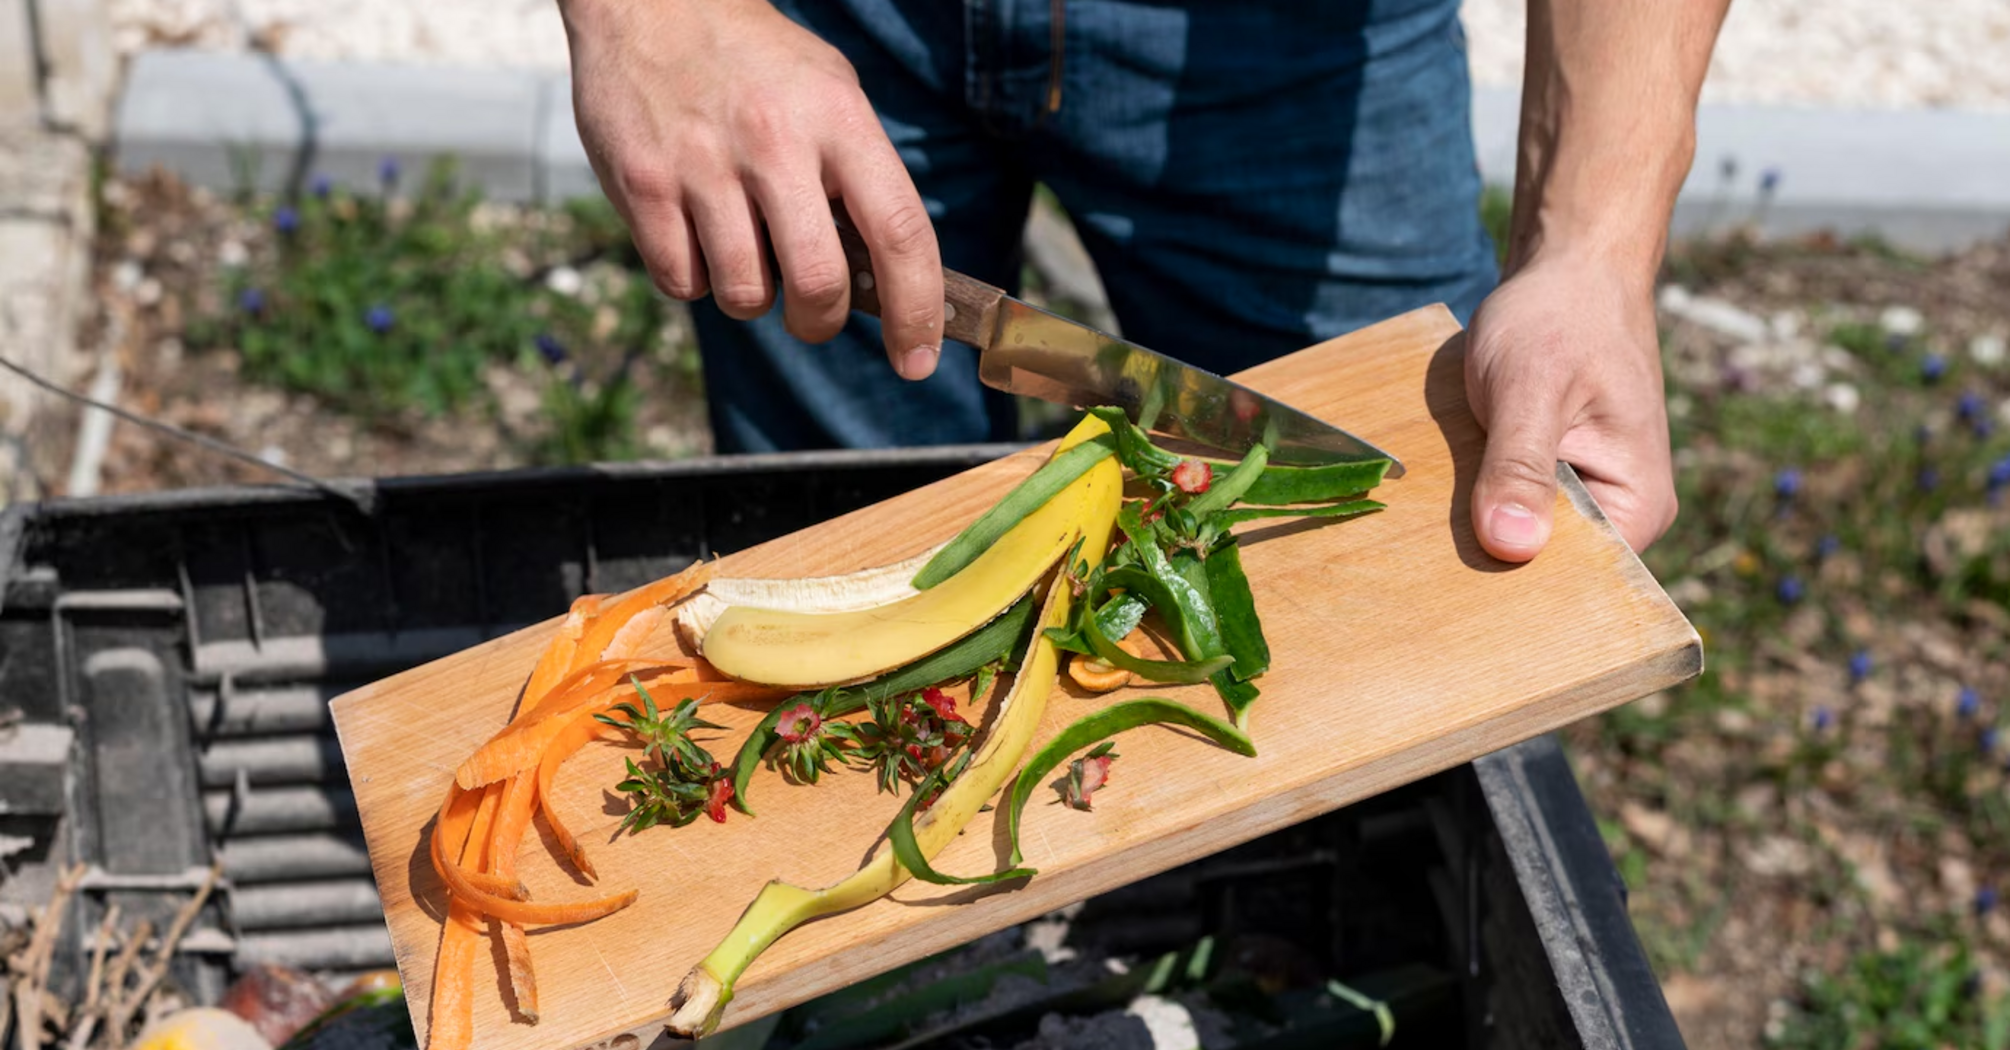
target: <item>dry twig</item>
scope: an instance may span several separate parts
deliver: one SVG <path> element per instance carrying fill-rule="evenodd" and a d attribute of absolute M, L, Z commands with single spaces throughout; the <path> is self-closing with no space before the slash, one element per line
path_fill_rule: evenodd
<path fill-rule="evenodd" d="M 129 996 L 121 996 L 110 1012 L 111 1024 L 107 1033 L 113 1045 L 123 1045 L 134 1014 L 144 1006 L 163 978 L 181 938 L 185 935 L 209 897 L 221 875 L 221 864 L 213 864 L 192 898 L 180 909 L 164 935 L 153 959 Z"/>
<path fill-rule="evenodd" d="M 16 1043 L 20 1050 L 40 1050 L 42 1035 L 47 977 L 69 901 L 81 883 L 86 867 L 77 865 L 60 873 L 48 904 L 36 921 L 33 936 L 27 948 L 9 960 L 9 967 L 14 971 L 13 994 L 16 1019 Z"/>
<path fill-rule="evenodd" d="M 116 933 L 120 910 L 119 904 L 114 903 L 107 908 L 97 932 L 84 999 L 66 1043 L 66 1050 L 86 1050 L 100 1018 L 101 1007 L 105 1001 L 102 992 L 104 985 L 106 957 L 109 946 Z"/>
<path fill-rule="evenodd" d="M 99 1021 L 109 1020 L 123 999 L 125 985 L 140 952 L 152 935 L 153 929 L 150 921 L 142 919 L 133 931 L 131 936 L 111 963 L 105 979 L 105 994 L 99 1005 Z M 121 1037 L 113 1041 L 114 1045 L 123 1041 Z"/>

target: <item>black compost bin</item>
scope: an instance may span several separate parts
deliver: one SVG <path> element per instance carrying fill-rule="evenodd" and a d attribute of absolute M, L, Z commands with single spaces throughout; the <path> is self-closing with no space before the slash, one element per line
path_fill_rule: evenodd
<path fill-rule="evenodd" d="M 340 978 L 392 963 L 391 948 L 325 702 L 345 690 L 552 616 L 581 593 L 622 591 L 703 557 L 737 550 L 947 476 L 1012 450 L 981 446 L 887 452 L 819 453 L 380 481 L 357 486 L 357 504 L 312 491 L 248 487 L 20 505 L 0 515 L 0 712 L 17 721 L 0 753 L 0 833 L 32 844 L 11 854 L 0 902 L 40 904 L 57 863 L 92 865 L 57 961 L 57 980 L 74 980 L 85 958 L 80 937 L 115 900 L 127 916 L 165 922 L 215 859 L 225 884 L 184 942 L 173 975 L 197 1000 L 213 1000 L 236 971 L 265 960 Z M 1492 1048 L 1679 1048 L 1680 1037 L 1626 915 L 1624 893 L 1562 753 L 1544 737 L 1094 899 L 1068 914 L 1070 942 L 1098 954 L 1110 971 L 1161 960 L 1212 996 L 1255 995 L 1275 1011 L 1301 970 L 1390 1005 L 1398 1025 L 1392 1046 Z M 767 1046 L 1011 1046 L 1096 1000 L 1093 994 L 942 997 L 959 979 L 953 957 L 904 974 L 952 1010 L 926 1023 L 886 1019 L 903 994 L 885 982 L 796 1008 L 775 1027 Z M 1307 1013 L 1304 998 L 1247 1047 L 1328 1046 L 1381 1041 L 1372 1015 L 1349 1006 Z M 970 965 L 987 974 L 1019 965 L 994 943 Z"/>

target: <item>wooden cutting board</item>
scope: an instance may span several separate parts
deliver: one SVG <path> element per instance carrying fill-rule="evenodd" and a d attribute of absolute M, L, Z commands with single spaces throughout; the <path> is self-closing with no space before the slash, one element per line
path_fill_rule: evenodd
<path fill-rule="evenodd" d="M 1247 371 L 1237 378 L 1391 449 L 1409 472 L 1375 491 L 1388 510 L 1344 523 L 1268 525 L 1247 535 L 1243 557 L 1275 657 L 1250 725 L 1261 755 L 1248 760 L 1161 726 L 1129 732 L 1093 814 L 1038 803 L 1027 808 L 1025 859 L 1040 875 L 1006 891 L 907 884 L 887 900 L 797 929 L 773 946 L 742 978 L 724 1024 L 740 1023 L 1385 790 L 1685 680 L 1701 670 L 1699 637 L 1567 473 L 1550 546 L 1531 564 L 1513 568 L 1488 558 L 1471 532 L 1467 498 L 1484 441 L 1464 399 L 1461 330 L 1446 310 L 1430 307 Z M 638 1048 L 657 1042 L 676 981 L 719 940 L 767 879 L 822 886 L 854 871 L 899 805 L 859 771 L 796 788 L 764 769 L 749 790 L 758 815 L 615 838 L 622 802 L 612 793 L 626 748 L 594 744 L 565 767 L 552 802 L 581 834 L 602 876 L 590 889 L 557 863 L 547 841 L 527 840 L 519 864 L 535 900 L 575 899 L 640 886 L 637 904 L 598 922 L 530 934 L 544 1017 L 536 1027 L 513 1021 L 490 963 L 477 966 L 476 1045 L 483 1048 Z M 444 894 L 426 860 L 423 837 L 457 764 L 508 719 L 547 633 L 542 626 L 496 640 L 341 696 L 331 703 L 416 1028 L 424 1034 Z M 720 574 L 787 577 L 838 573 L 902 559 L 952 534 L 1045 458 L 1039 450 L 1011 457 L 721 560 Z M 1164 694 L 1217 713 L 1221 702 L 1207 686 L 1135 688 L 1100 697 L 1060 690 L 1051 700 L 1040 740 L 1081 715 L 1127 695 Z M 987 812 L 936 860 L 939 870 L 968 875 L 1001 866 L 1005 851 Z M 729 726 L 711 749 L 728 755 L 761 712 L 714 706 L 706 716 Z M 651 645 L 675 648 L 667 626 Z"/>

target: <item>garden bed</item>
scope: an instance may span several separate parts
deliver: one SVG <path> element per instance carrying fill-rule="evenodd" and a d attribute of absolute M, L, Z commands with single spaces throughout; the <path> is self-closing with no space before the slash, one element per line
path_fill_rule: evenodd
<path fill-rule="evenodd" d="M 653 291 L 617 217 L 601 202 L 556 212 L 484 203 L 454 187 L 448 170 L 416 177 L 387 167 L 381 193 L 359 194 L 312 186 L 295 205 L 225 200 L 162 176 L 105 183 L 93 281 L 100 305 L 97 336 L 118 356 L 125 406 L 318 476 L 378 476 L 449 473 L 604 460 L 683 457 L 711 450 L 686 308 Z M 103 461 L 101 491 L 120 492 L 271 479 L 270 473 L 201 452 L 158 433 L 121 425 Z M 67 475 L 70 442 L 64 440 L 37 464 L 50 479 Z"/>

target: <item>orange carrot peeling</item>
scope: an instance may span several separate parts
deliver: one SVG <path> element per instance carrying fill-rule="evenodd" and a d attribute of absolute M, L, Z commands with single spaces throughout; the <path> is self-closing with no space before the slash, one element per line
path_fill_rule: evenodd
<path fill-rule="evenodd" d="M 527 772 L 515 775 L 506 782 L 488 843 L 486 871 L 502 880 L 513 882 L 517 879 L 517 858 L 522 838 L 530 823 L 537 799 L 535 775 Z M 538 996 L 526 934 L 523 925 L 492 919 L 506 952 L 509 980 L 519 1015 L 534 1024 L 539 1018 Z"/>
<path fill-rule="evenodd" d="M 433 843 L 433 859 L 455 897 L 466 902 L 476 911 L 504 921 L 528 925 L 556 925 L 582 922 L 603 917 L 625 908 L 637 898 L 639 891 L 631 890 L 594 900 L 566 902 L 533 902 L 517 900 L 485 892 L 468 879 L 468 874 L 460 865 L 447 863 L 440 854 L 439 844 L 436 839 Z"/>
<path fill-rule="evenodd" d="M 526 711 L 549 692 L 564 676 L 575 660 L 578 643 L 588 623 L 599 612 L 604 595 L 586 595 L 575 600 L 537 663 L 525 685 L 523 693 L 523 706 Z"/>
<path fill-rule="evenodd" d="M 618 652 L 609 653 L 611 644 L 624 627 L 641 612 L 655 606 L 667 606 L 687 596 L 708 582 L 712 569 L 712 563 L 700 561 L 678 573 L 631 592 L 617 600 L 603 605 L 583 634 L 578 644 L 575 665 L 582 656 L 596 661 L 610 655 L 626 655 Z"/>
<path fill-rule="evenodd" d="M 456 782 L 468 790 L 497 782 L 525 770 L 534 769 L 547 744 L 564 726 L 567 716 L 577 710 L 589 708 L 608 710 L 618 700 L 608 697 L 610 691 L 618 692 L 622 671 L 611 668 L 589 675 L 561 697 L 541 705 L 541 713 L 529 720 L 509 727 L 474 752 L 456 771 Z M 662 677 L 671 680 L 696 677 L 690 668 L 678 668 Z"/>
<path fill-rule="evenodd" d="M 487 841 L 493 821 L 493 807 L 486 821 L 481 816 L 482 805 L 488 798 L 488 791 L 465 792 L 456 784 L 450 784 L 448 796 L 442 807 L 431 837 L 431 853 L 435 860 L 435 872 L 453 889 L 441 858 L 450 855 L 466 858 L 463 863 L 473 862 L 477 865 L 486 852 Z M 526 891 L 516 879 L 504 880 L 477 869 L 463 874 L 467 881 L 492 895 L 523 897 Z"/>
<path fill-rule="evenodd" d="M 449 905 L 448 917 L 444 925 L 429 1006 L 429 1030 L 426 1050 L 466 1050 L 472 1045 L 473 981 L 474 964 L 481 947 L 481 934 L 476 913 L 465 905 L 455 902 Z"/>
<path fill-rule="evenodd" d="M 583 846 L 567 828 L 553 805 L 552 793 L 553 783 L 559 767 L 582 747 L 595 739 L 612 739 L 620 731 L 596 720 L 589 711 L 571 716 L 564 728 L 547 746 L 537 768 L 538 807 L 561 850 L 573 867 L 589 879 L 597 879 L 597 873 L 586 856 Z"/>
<path fill-rule="evenodd" d="M 459 859 L 479 863 L 487 848 L 487 834 L 501 797 L 500 791 L 486 790 L 478 794 L 461 794 L 450 788 L 432 839 L 434 862 L 451 889 L 448 911 L 436 964 L 432 996 L 429 1005 L 429 1036 L 426 1050 L 463 1050 L 472 1045 L 473 969 L 481 944 L 479 916 L 453 889 L 441 856 L 444 840 L 457 842 L 452 848 Z"/>

